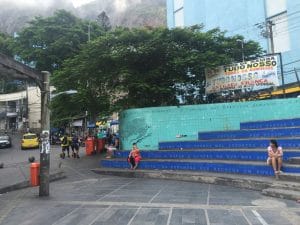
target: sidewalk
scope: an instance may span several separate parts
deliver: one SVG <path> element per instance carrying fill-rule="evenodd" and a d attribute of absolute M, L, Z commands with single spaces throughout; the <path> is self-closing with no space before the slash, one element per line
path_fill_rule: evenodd
<path fill-rule="evenodd" d="M 28 187 L 30 186 L 30 164 L 29 162 L 27 163 L 20 163 L 12 164 L 5 166 L 4 164 L 4 168 L 0 169 L 0 194 L 10 191 Z M 62 169 L 58 168 L 58 166 L 52 165 L 50 168 L 50 181 L 59 180 L 57 179 L 62 179 L 66 176 L 65 175 Z"/>
<path fill-rule="evenodd" d="M 39 150 L 25 151 L 12 150 L 12 152 L 7 152 L 1 159 L 4 164 L 4 168 L 0 169 L 0 194 L 18 189 L 25 188 L 30 186 L 30 164 L 28 161 L 28 156 L 34 156 L 36 160 L 35 162 L 39 162 Z M 81 149 L 80 154 L 80 159 L 66 158 L 62 160 L 59 156 L 60 150 L 60 146 L 51 146 L 50 167 L 50 181 L 53 181 L 65 178 L 69 176 L 73 176 L 74 173 L 80 174 L 80 171 L 93 169 L 98 167 L 101 155 L 86 156 L 83 148 Z"/>

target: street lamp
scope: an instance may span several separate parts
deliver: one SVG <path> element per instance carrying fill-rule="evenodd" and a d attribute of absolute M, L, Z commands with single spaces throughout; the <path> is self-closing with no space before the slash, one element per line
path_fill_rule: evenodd
<path fill-rule="evenodd" d="M 50 100 L 62 94 L 66 94 L 69 95 L 73 94 L 77 94 L 79 92 L 76 90 L 71 90 L 73 89 L 69 90 L 53 94 L 50 93 Z"/>
<path fill-rule="evenodd" d="M 244 57 L 245 59 L 244 52 L 244 41 L 240 39 L 235 40 L 238 41 L 236 42 L 241 44 L 242 54 L 242 60 L 244 63 Z"/>

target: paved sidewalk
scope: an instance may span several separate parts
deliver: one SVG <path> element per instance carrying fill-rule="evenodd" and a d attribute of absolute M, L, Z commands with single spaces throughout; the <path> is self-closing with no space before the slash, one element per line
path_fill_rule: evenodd
<path fill-rule="evenodd" d="M 79 170 L 70 169 L 69 174 L 74 173 L 66 179 L 52 183 L 50 187 L 51 196 L 47 198 L 38 198 L 38 188 L 30 188 L 8 193 L 0 196 L 0 225 L 24 225 L 28 224 L 35 225 L 154 225 L 187 225 L 191 224 L 206 225 L 298 225 L 300 220 L 300 209 L 297 203 L 290 201 L 263 196 L 258 192 L 225 186 L 177 181 L 136 178 L 124 178 L 94 174 L 79 168 Z"/>
<path fill-rule="evenodd" d="M 21 151 L 21 150 L 14 148 L 11 149 L 1 149 L 0 154 L 0 163 L 3 162 L 4 164 L 4 168 L 0 169 L 0 194 L 3 193 L 23 188 L 30 186 L 30 164 L 28 160 L 28 156 L 34 156 L 37 162 L 39 162 L 39 149 Z M 99 154 L 94 157 L 88 157 L 84 155 L 83 149 L 81 149 L 81 159 L 67 158 L 63 160 L 59 157 L 60 150 L 60 146 L 50 146 L 52 147 L 50 163 L 50 179 L 55 180 L 65 178 L 66 174 L 65 172 L 66 168 L 77 168 L 78 165 L 81 168 L 93 168 L 97 167 L 99 160 Z"/>

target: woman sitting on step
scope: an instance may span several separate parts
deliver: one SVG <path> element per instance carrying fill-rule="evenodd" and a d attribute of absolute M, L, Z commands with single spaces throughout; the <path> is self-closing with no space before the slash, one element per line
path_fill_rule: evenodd
<path fill-rule="evenodd" d="M 141 157 L 140 152 L 138 148 L 136 143 L 133 143 L 133 145 L 132 149 L 129 154 L 127 161 L 128 161 L 131 167 L 131 169 L 136 169 L 139 163 L 142 158 Z"/>
<path fill-rule="evenodd" d="M 278 144 L 276 140 L 270 140 L 270 144 L 268 148 L 268 155 L 267 164 L 272 166 L 274 170 L 274 172 L 276 176 L 276 178 L 281 171 L 280 170 L 282 166 L 282 162 L 283 152 L 282 147 L 278 146 Z"/>

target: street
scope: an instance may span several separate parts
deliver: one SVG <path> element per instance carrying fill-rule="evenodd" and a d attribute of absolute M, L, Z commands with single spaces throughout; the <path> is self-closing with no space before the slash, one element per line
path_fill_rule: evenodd
<path fill-rule="evenodd" d="M 78 224 L 82 225 L 101 224 L 108 225 L 135 224 L 140 225 L 145 224 L 170 225 L 181 224 L 226 225 L 268 225 L 298 225 L 300 218 L 300 207 L 296 202 L 262 196 L 259 192 L 223 186 L 176 181 L 159 180 L 132 178 L 124 178 L 94 174 L 90 169 L 97 167 L 99 156 L 85 157 L 81 148 L 81 156 L 80 160 L 69 158 L 61 161 L 58 156 L 59 150 L 58 146 L 52 150 L 52 164 L 61 162 L 67 178 L 50 184 L 50 197 L 38 198 L 38 188 L 28 188 L 0 195 L 0 224 L 7 225 L 24 224 L 66 224 L 73 225 Z M 0 154 L 1 161 L 14 164 L 25 163 L 29 155 L 33 155 L 38 159 L 39 150 L 21 151 L 16 143 L 12 149 L 1 149 Z"/>

